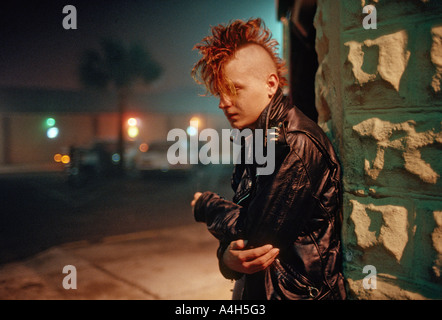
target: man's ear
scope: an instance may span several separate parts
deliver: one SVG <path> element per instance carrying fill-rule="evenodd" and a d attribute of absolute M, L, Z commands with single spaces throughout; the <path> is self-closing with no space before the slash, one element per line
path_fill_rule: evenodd
<path fill-rule="evenodd" d="M 277 75 L 273 73 L 271 74 L 270 74 L 267 80 L 268 93 L 269 97 L 273 97 L 277 91 L 277 90 L 279 86 L 279 79 Z"/>

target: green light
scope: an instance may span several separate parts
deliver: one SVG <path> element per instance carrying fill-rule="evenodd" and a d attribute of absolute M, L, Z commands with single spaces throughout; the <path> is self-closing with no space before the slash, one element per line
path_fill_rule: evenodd
<path fill-rule="evenodd" d="M 54 118 L 47 118 L 46 121 L 47 126 L 51 127 L 55 125 L 56 122 Z"/>

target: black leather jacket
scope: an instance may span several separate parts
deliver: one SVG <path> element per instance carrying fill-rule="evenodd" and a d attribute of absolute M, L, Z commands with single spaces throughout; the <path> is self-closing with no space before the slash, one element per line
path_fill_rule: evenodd
<path fill-rule="evenodd" d="M 233 201 L 229 201 L 210 191 L 204 192 L 195 204 L 194 212 L 196 221 L 205 222 L 210 232 L 221 242 L 217 253 L 221 272 L 226 278 L 235 279 L 245 276 L 245 286 L 242 299 L 344 299 L 346 295 L 341 267 L 341 246 L 340 242 L 341 216 L 341 171 L 339 162 L 331 144 L 323 131 L 297 108 L 290 105 L 288 100 L 279 89 L 278 92 L 260 116 L 256 128 L 279 127 L 279 135 L 276 147 L 276 162 L 274 174 L 268 175 L 256 175 L 256 164 L 236 164 L 232 178 L 232 186 L 235 192 Z M 243 275 L 229 269 L 223 263 L 222 256 L 230 241 L 247 238 L 249 247 L 255 247 L 270 243 L 281 250 L 278 257 L 266 270 L 249 275 Z"/>

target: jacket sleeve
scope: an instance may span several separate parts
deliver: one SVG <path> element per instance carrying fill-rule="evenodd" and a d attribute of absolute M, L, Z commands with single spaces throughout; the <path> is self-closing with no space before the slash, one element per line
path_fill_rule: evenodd
<path fill-rule="evenodd" d="M 243 226 L 241 215 L 241 211 L 242 207 L 221 197 L 217 194 L 209 191 L 206 191 L 200 196 L 195 205 L 194 210 L 194 216 L 196 221 L 206 223 L 209 232 L 219 240 L 223 242 L 229 242 L 239 239 L 243 234 Z"/>
<path fill-rule="evenodd" d="M 208 229 L 220 242 L 217 252 L 217 256 L 219 264 L 220 271 L 225 278 L 230 279 L 239 279 L 243 274 L 230 269 L 223 263 L 223 256 L 224 252 L 229 246 L 231 241 L 239 239 L 243 236 L 243 229 L 241 215 L 241 211 L 242 207 L 230 201 L 225 200 L 218 195 L 209 191 L 205 191 L 197 201 L 194 208 L 194 216 L 196 221 L 206 223 Z"/>

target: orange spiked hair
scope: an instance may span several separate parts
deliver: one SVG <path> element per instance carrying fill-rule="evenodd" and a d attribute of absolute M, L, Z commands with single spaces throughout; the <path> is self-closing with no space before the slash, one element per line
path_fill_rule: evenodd
<path fill-rule="evenodd" d="M 235 89 L 228 79 L 226 79 L 223 73 L 223 66 L 235 53 L 238 49 L 247 44 L 257 44 L 264 48 L 269 54 L 275 64 L 279 81 L 279 86 L 283 87 L 288 84 L 285 76 L 286 70 L 285 63 L 278 55 L 277 49 L 278 43 L 272 36 L 271 32 L 260 18 L 245 20 L 235 20 L 226 26 L 221 24 L 211 28 L 212 35 L 204 38 L 193 48 L 198 50 L 202 57 L 194 66 L 191 72 L 193 79 L 199 84 L 204 84 L 208 92 L 215 96 L 222 94 L 235 93 Z"/>

